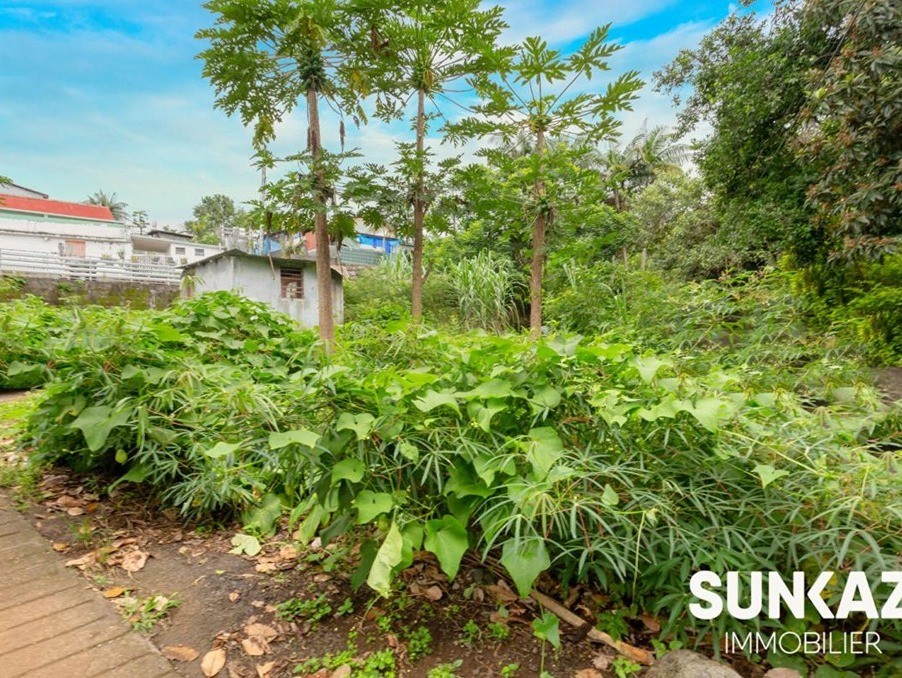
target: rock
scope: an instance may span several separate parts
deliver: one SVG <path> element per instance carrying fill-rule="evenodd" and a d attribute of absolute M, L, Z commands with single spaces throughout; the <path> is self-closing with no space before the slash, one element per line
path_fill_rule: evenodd
<path fill-rule="evenodd" d="M 784 668 L 775 668 L 768 671 L 763 678 L 802 678 L 800 673 L 794 669 Z"/>
<path fill-rule="evenodd" d="M 729 667 L 687 650 L 677 650 L 666 654 L 649 669 L 643 678 L 741 678 L 741 676 Z"/>

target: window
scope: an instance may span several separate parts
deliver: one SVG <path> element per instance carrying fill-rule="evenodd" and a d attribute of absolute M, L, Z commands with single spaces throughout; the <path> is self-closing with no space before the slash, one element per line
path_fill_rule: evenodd
<path fill-rule="evenodd" d="M 82 240 L 65 240 L 64 255 L 70 257 L 78 257 L 82 258 L 86 257 L 86 241 Z"/>
<path fill-rule="evenodd" d="M 186 253 L 186 248 L 184 247 L 175 247 L 175 255 L 178 256 L 184 256 Z"/>
<path fill-rule="evenodd" d="M 303 271 L 295 269 L 284 269 L 280 269 L 281 289 L 281 298 L 289 300 L 298 300 L 304 298 L 303 279 Z"/>
<path fill-rule="evenodd" d="M 196 248 L 194 251 L 194 255 L 198 257 L 203 257 L 205 254 L 205 250 L 201 248 Z"/>

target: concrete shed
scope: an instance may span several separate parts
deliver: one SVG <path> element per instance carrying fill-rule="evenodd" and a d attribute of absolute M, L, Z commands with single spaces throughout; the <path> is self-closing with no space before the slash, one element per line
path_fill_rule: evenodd
<path fill-rule="evenodd" d="M 318 294 L 315 261 L 307 259 L 290 259 L 248 254 L 239 250 L 227 250 L 183 267 L 183 278 L 189 276 L 193 279 L 189 285 L 183 285 L 183 296 L 188 298 L 212 291 L 234 291 L 250 299 L 268 304 L 274 309 L 289 315 L 304 327 L 318 326 Z M 343 284 L 342 274 L 333 268 L 332 275 L 333 314 L 337 323 L 343 322 L 344 313 Z"/>

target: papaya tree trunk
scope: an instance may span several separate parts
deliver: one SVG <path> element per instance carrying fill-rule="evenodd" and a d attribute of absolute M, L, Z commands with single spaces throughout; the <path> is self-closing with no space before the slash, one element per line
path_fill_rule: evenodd
<path fill-rule="evenodd" d="M 414 322 L 419 322 L 422 318 L 423 275 L 424 224 L 425 216 L 424 181 L 425 162 L 423 156 L 425 140 L 425 93 L 423 89 L 417 91 L 418 102 L 416 129 L 417 174 L 414 201 L 412 271 L 412 317 Z"/>
<path fill-rule="evenodd" d="M 545 192 L 545 185 L 543 179 L 539 178 L 535 182 L 534 195 L 536 202 L 540 207 L 533 224 L 532 243 L 532 257 L 530 271 L 530 337 L 534 340 L 541 338 L 542 326 L 542 286 L 545 255 L 545 244 L 547 224 L 547 214 L 541 206 L 541 199 Z M 545 150 L 545 130 L 539 129 L 536 134 L 535 155 L 542 155 Z"/>
<path fill-rule="evenodd" d="M 321 149 L 321 134 L 318 107 L 318 92 L 312 87 L 307 89 L 308 131 L 308 149 L 312 155 L 317 188 L 315 199 L 317 203 L 314 228 L 316 247 L 317 294 L 318 310 L 319 334 L 325 345 L 327 353 L 331 351 L 334 335 L 333 303 L 328 224 L 326 208 L 325 181 L 320 165 Z"/>

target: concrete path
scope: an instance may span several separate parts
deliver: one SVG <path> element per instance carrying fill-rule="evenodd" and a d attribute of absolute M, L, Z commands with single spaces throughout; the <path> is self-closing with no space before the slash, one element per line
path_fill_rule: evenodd
<path fill-rule="evenodd" d="M 6 497 L 0 494 L 0 678 L 90 678 L 96 676 L 111 678 L 144 678 L 173 677 L 177 675 L 149 641 L 135 633 L 110 605 L 91 589 L 79 574 L 66 569 L 48 544 L 26 519 L 11 508 Z"/>

